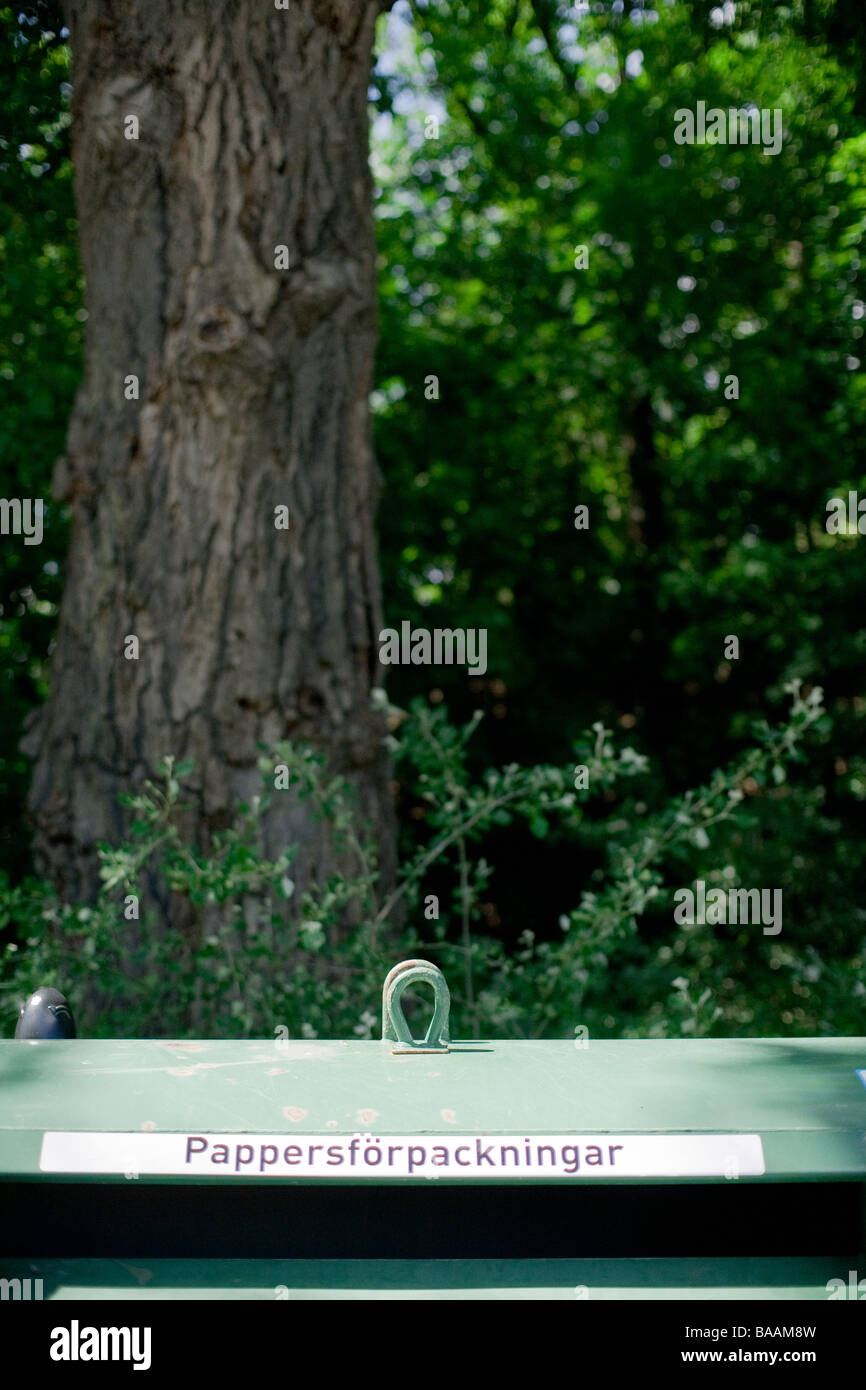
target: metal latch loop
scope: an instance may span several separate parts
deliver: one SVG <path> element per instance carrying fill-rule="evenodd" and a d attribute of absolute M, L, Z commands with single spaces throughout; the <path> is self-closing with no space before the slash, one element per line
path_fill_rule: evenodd
<path fill-rule="evenodd" d="M 440 1052 L 449 1050 L 450 993 L 442 971 L 431 962 L 415 959 L 401 962 L 388 973 L 383 988 L 383 1007 L 382 1038 L 392 1042 L 391 1053 Z M 423 1040 L 413 1039 L 399 1000 L 405 989 L 416 982 L 432 985 L 434 996 L 434 1007 L 432 1019 Z"/>

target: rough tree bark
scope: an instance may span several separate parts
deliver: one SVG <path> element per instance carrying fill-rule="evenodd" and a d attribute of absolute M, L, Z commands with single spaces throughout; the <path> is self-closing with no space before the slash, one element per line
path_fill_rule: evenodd
<path fill-rule="evenodd" d="M 357 788 L 362 812 L 379 832 L 386 874 L 393 859 L 392 821 L 381 720 L 368 707 L 381 617 L 373 522 L 378 485 L 367 418 L 376 333 L 374 243 L 369 172 L 367 95 L 375 20 L 391 0 L 292 0 L 284 11 L 269 0 L 67 0 L 73 54 L 73 151 L 88 318 L 85 374 L 53 493 L 71 507 L 71 544 L 48 698 L 24 745 L 36 757 L 30 800 L 39 866 L 69 899 L 90 896 L 97 884 L 94 844 L 122 833 L 118 795 L 152 772 L 167 752 L 195 760 L 193 831 L 198 842 L 228 821 L 235 802 L 261 791 L 258 744 L 284 737 L 316 743 Z M 275 793 L 266 835 L 271 853 L 298 842 L 297 883 L 335 867 L 328 836 L 291 792 Z M 277 505 L 291 509 L 291 531 L 274 529 Z M 140 660 L 123 658 L 128 633 L 140 637 Z M 125 400 L 124 378 L 140 378 L 140 400 Z M 288 246 L 290 269 L 275 269 L 275 247 Z M 139 139 L 126 139 L 127 116 L 138 116 Z"/>

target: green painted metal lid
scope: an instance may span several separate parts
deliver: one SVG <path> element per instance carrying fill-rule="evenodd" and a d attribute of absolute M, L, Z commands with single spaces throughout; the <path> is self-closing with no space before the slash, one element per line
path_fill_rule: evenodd
<path fill-rule="evenodd" d="M 76 1182 L 124 1171 L 116 1149 L 100 1171 L 98 1136 L 120 1135 L 142 1176 L 174 1175 L 204 1182 L 230 1175 L 246 1181 L 430 1177 L 488 1182 L 579 1178 L 587 1180 L 866 1179 L 866 1087 L 858 1073 L 866 1067 L 866 1038 L 705 1040 L 454 1042 L 447 1051 L 401 1052 L 388 1041 L 0 1041 L 0 1179 L 58 1179 L 74 1171 Z M 706 1172 L 689 1159 L 679 1166 L 669 1155 L 689 1151 L 687 1145 L 647 1150 L 644 1140 L 698 1138 L 716 1143 Z M 194 1138 L 192 1161 L 147 1163 L 153 1136 L 177 1136 L 177 1154 Z M 387 1151 L 388 1140 L 405 1145 L 392 1171 L 373 1158 L 372 1142 Z M 411 1141 L 426 1152 L 410 1174 L 399 1171 Z M 253 1158 L 236 1166 L 238 1136 L 255 1136 Z M 580 1168 L 563 1162 L 564 1145 L 580 1139 Z M 212 1167 L 218 1139 L 236 1144 L 222 1166 Z M 436 1144 L 449 1156 L 438 1172 L 429 1167 Z M 323 1147 L 308 1160 L 305 1144 L 318 1135 Z M 264 1142 L 276 1141 L 279 1158 L 261 1157 Z M 506 1137 L 513 1138 L 516 1156 L 499 1154 Z M 549 1140 L 555 1156 L 537 1155 L 542 1140 Z M 456 1148 L 481 1142 L 481 1160 L 473 1146 L 456 1159 Z M 303 1150 L 301 1161 L 285 1155 L 290 1143 Z M 360 1137 L 350 1166 L 347 1137 Z M 328 1168 L 328 1142 L 341 1157 Z M 629 1144 L 609 1155 L 628 1136 L 636 1157 L 629 1161 Z M 725 1155 L 742 1166 L 726 1172 Z M 485 1158 L 487 1137 L 499 1143 Z M 74 1149 L 78 1166 L 63 1167 Z"/>

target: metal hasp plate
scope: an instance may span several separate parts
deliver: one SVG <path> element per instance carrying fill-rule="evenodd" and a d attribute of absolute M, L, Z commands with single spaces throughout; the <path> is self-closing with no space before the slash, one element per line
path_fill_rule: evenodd
<path fill-rule="evenodd" d="M 425 1040 L 411 1039 L 393 986 L 421 967 L 414 961 L 392 976 L 383 1004 L 383 1041 L 186 1042 L 53 1040 L 0 1042 L 0 1279 L 43 1279 L 45 1297 L 629 1298 L 674 1297 L 828 1298 L 829 1280 L 865 1280 L 866 1038 L 589 1042 L 448 1041 L 446 995 Z"/>

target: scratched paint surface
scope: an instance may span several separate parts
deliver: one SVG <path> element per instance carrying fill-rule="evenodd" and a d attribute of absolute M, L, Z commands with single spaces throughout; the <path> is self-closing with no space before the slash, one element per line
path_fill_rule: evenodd
<path fill-rule="evenodd" d="M 866 1175 L 866 1092 L 855 1073 L 866 1064 L 866 1039 L 593 1042 L 459 1042 L 445 1055 L 393 1056 L 388 1045 L 377 1041 L 278 1041 L 162 1042 L 151 1040 L 0 1042 L 0 1174 L 37 1173 L 39 1140 L 45 1130 L 180 1131 L 234 1133 L 374 1133 L 713 1132 L 758 1133 L 763 1136 L 768 1173 Z"/>

